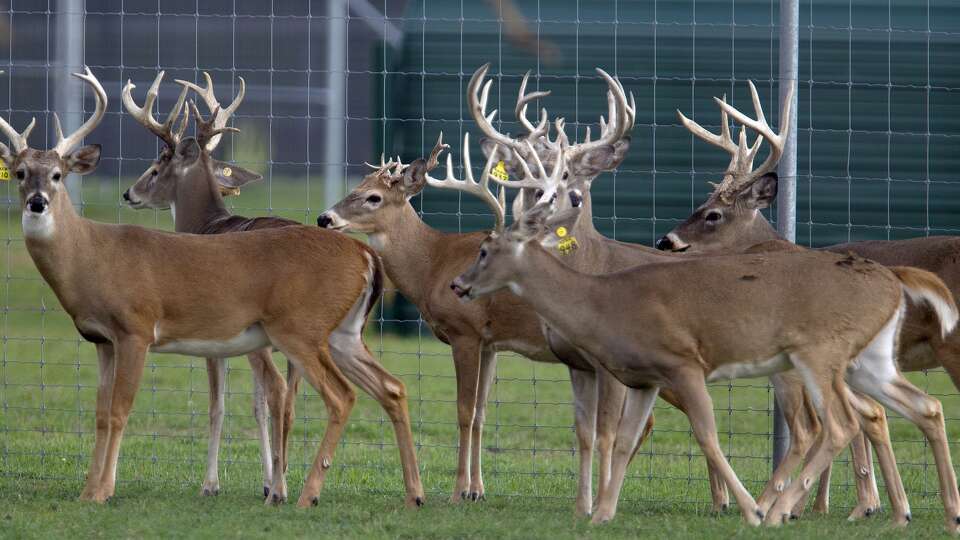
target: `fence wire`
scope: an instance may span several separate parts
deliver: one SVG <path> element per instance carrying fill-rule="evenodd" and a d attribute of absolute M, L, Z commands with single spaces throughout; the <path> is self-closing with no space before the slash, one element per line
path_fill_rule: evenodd
<path fill-rule="evenodd" d="M 158 153 L 158 142 L 123 111 L 118 96 L 127 78 L 143 93 L 159 69 L 168 72 L 156 107 L 163 112 L 177 96 L 173 78 L 201 81 L 203 71 L 212 74 L 221 102 L 237 92 L 238 76 L 247 80 L 247 99 L 233 118 L 242 132 L 222 144 L 224 157 L 265 176 L 230 203 L 236 214 L 285 216 L 311 225 L 334 193 L 346 193 L 381 151 L 409 161 L 426 153 L 442 129 L 458 162 L 463 132 L 477 133 L 465 105 L 466 83 L 477 66 L 489 61 L 495 82 L 492 108 L 511 111 L 522 74 L 533 69 L 532 88 L 554 91 L 541 105 L 566 118 L 572 136 L 597 123 L 606 103 L 595 65 L 614 73 L 637 98 L 637 117 L 629 157 L 621 167 L 593 184 L 596 227 L 613 238 L 650 244 L 696 208 L 725 166 L 724 157 L 694 140 L 676 121 L 676 109 L 715 131 L 720 118 L 710 97 L 727 93 L 736 106 L 747 105 L 746 79 L 757 82 L 768 118 L 776 119 L 778 2 L 772 0 L 520 1 L 455 2 L 350 0 L 345 7 L 346 44 L 343 103 L 331 109 L 327 1 L 89 1 L 82 3 L 82 61 L 98 75 L 110 98 L 107 116 L 90 140 L 104 144 L 104 156 L 96 174 L 83 179 L 80 211 L 90 219 L 171 229 L 171 218 L 164 212 L 130 210 L 119 198 Z M 957 140 L 960 135 L 960 75 L 954 65 L 960 49 L 960 8 L 948 2 L 813 1 L 801 2 L 797 242 L 814 247 L 849 240 L 955 234 L 960 228 Z M 77 485 L 84 479 L 92 440 L 97 355 L 91 345 L 82 341 L 28 257 L 21 237 L 17 185 L 5 181 L 0 442 L 3 478 Z M 568 377 L 565 369 L 502 352 L 489 402 L 484 442 L 484 473 L 489 495 L 573 499 L 577 471 Z M 151 354 L 120 456 L 120 484 L 199 486 L 205 461 L 207 389 L 203 359 Z M 444 495 L 453 487 L 457 440 L 455 381 L 450 353 L 395 289 L 388 288 L 371 324 L 367 342 L 386 366 L 407 383 L 420 463 L 429 493 Z M 78 82 L 62 79 L 57 23 L 67 2 L 0 1 L 0 67 L 6 72 L 0 90 L 1 113 L 15 126 L 38 119 L 33 145 L 50 144 L 57 89 Z M 632 465 L 624 500 L 700 504 L 710 501 L 702 457 L 682 415 L 658 403 L 656 429 Z M 750 490 L 757 493 L 770 472 L 773 395 L 765 379 L 713 385 L 714 405 L 724 450 Z M 340 447 L 331 484 L 397 494 L 402 491 L 390 421 L 363 395 Z M 229 363 L 221 480 L 228 488 L 259 490 L 259 460 L 251 415 L 250 369 L 238 358 Z M 899 463 L 914 509 L 936 504 L 936 470 L 918 432 L 898 419 L 891 422 Z M 479 201 L 429 190 L 412 201 L 427 223 L 450 232 L 488 228 L 491 218 Z M 322 400 L 306 388 L 300 394 L 290 458 L 292 490 L 313 459 L 325 421 Z M 950 436 L 958 433 L 956 389 L 939 369 L 910 377 L 944 402 Z M 852 479 L 845 452 L 834 475 L 834 504 L 853 505 Z M 83 96 L 78 108 L 56 111 L 78 121 L 92 110 L 91 96 Z M 345 143 L 332 158 L 325 152 L 330 135 L 339 132 Z M 520 126 L 508 115 L 500 119 L 500 130 L 517 132 Z M 328 186 L 338 167 L 344 177 Z"/>

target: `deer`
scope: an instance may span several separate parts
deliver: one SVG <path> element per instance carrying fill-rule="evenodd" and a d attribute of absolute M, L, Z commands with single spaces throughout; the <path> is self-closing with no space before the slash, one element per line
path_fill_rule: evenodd
<path fill-rule="evenodd" d="M 599 490 L 603 490 L 612 447 L 625 392 L 621 391 L 617 402 L 618 383 L 569 351 L 554 351 L 542 332 L 537 316 L 526 303 L 507 293 L 492 296 L 488 301 L 462 306 L 447 284 L 466 267 L 487 232 L 444 233 L 430 227 L 422 220 L 410 201 L 427 186 L 458 191 L 478 197 L 493 211 L 496 231 L 504 226 L 505 202 L 489 191 L 489 176 L 497 154 L 487 160 L 481 179 L 476 181 L 471 166 L 469 132 L 463 136 L 464 180 L 454 176 L 451 156 L 447 156 L 447 178 L 437 179 L 428 174 L 439 165 L 439 155 L 449 147 L 443 143 L 442 132 L 427 159 L 420 158 L 405 166 L 400 159 L 379 162 L 354 190 L 318 217 L 318 226 L 339 231 L 367 234 L 371 246 L 381 255 L 387 275 L 402 295 L 415 304 L 436 337 L 451 346 L 457 382 L 457 411 L 459 434 L 457 471 L 451 502 L 482 500 L 485 496 L 481 463 L 482 435 L 487 397 L 493 382 L 498 351 L 512 351 L 536 362 L 563 363 L 569 368 L 574 398 L 574 419 L 579 452 L 579 470 L 575 512 L 585 516 L 592 512 L 592 460 L 595 437 L 611 443 L 597 448 L 601 463 Z M 640 442 L 652 430 L 652 420 L 641 427 Z"/>
<path fill-rule="evenodd" d="M 296 365 L 323 399 L 330 418 L 297 504 L 302 507 L 315 506 L 356 396 L 347 379 L 370 376 L 361 387 L 370 388 L 392 419 L 401 460 L 408 507 L 424 504 L 403 383 L 379 366 L 364 343 L 362 334 L 368 313 L 383 287 L 382 267 L 375 252 L 357 240 L 312 227 L 296 226 L 219 235 L 178 234 L 135 226 L 101 223 L 84 218 L 75 211 L 62 180 L 69 171 L 83 175 L 94 172 L 102 152 L 99 145 L 78 146 L 102 120 L 107 104 L 106 91 L 88 68 L 76 75 L 92 89 L 96 102 L 95 113 L 66 138 L 55 115 L 56 146 L 49 150 L 30 148 L 27 139 L 35 121 L 20 133 L 0 118 L 0 128 L 11 146 L 0 144 L 0 155 L 18 180 L 24 239 L 30 257 L 84 339 L 95 344 L 99 360 L 94 447 L 81 500 L 103 503 L 115 494 L 119 448 L 149 352 L 220 358 L 242 355 L 274 346 Z M 171 159 L 179 168 L 212 170 L 212 165 L 193 136 L 180 140 Z M 265 392 L 271 415 L 273 448 L 278 448 L 283 426 L 283 392 L 266 377 Z M 286 501 L 285 456 L 278 454 L 273 460 L 273 474 L 267 505 Z"/>
<path fill-rule="evenodd" d="M 224 196 L 237 195 L 245 184 L 263 179 L 261 175 L 234 164 L 225 163 L 211 157 L 226 130 L 229 119 L 241 104 L 245 95 L 245 80 L 240 76 L 238 94 L 226 108 L 222 108 L 215 95 L 212 79 L 207 71 L 203 73 L 206 85 L 202 87 L 188 81 L 174 80 L 184 88 L 164 122 L 160 123 L 151 115 L 165 72 L 160 71 L 148 90 L 143 106 L 138 106 L 131 93 L 137 86 L 128 80 L 122 91 L 122 102 L 127 113 L 162 142 L 161 153 L 122 196 L 123 202 L 133 209 L 170 210 L 174 221 L 174 231 L 197 234 L 215 234 L 299 225 L 296 221 L 274 216 L 250 218 L 232 215 L 224 202 Z M 267 347 L 247 355 L 254 381 L 254 417 L 257 422 L 263 472 L 263 497 L 268 495 L 273 473 L 271 448 L 267 420 L 268 410 L 263 390 L 265 378 L 270 377 L 273 385 L 283 390 L 284 429 L 280 451 L 286 456 L 289 432 L 294 418 L 295 401 L 301 376 L 288 362 L 288 378 L 285 383 L 272 360 L 272 348 Z M 223 358 L 206 358 L 209 389 L 209 435 L 207 464 L 201 491 L 204 496 L 219 494 L 218 461 L 224 411 L 226 364 Z M 191 101 L 197 124 L 197 138 L 201 151 L 212 165 L 212 175 L 204 168 L 178 168 L 174 159 L 189 120 L 185 102 L 188 91 L 193 91 L 204 101 L 212 116 L 206 121 Z M 178 127 L 174 125 L 182 110 L 183 115 Z"/>
<path fill-rule="evenodd" d="M 847 385 L 898 411 L 919 427 L 931 445 L 936 458 L 947 529 L 960 533 L 960 501 L 946 437 L 942 405 L 906 380 L 895 366 L 896 340 L 906 307 L 905 296 L 930 305 L 937 314 L 943 335 L 953 330 L 959 316 L 950 290 L 933 273 L 910 267 L 887 267 L 853 255 L 785 250 L 648 264 L 600 276 L 577 272 L 550 251 L 571 249 L 571 235 L 582 210 L 576 206 L 556 213 L 553 205 L 540 204 L 519 216 L 511 227 L 484 240 L 472 266 L 450 284 L 456 295 L 469 302 L 506 289 L 530 303 L 537 313 L 633 391 L 628 392 L 615 448 L 611 482 L 607 492 L 615 499 L 621 487 L 637 429 L 629 426 L 646 422 L 660 387 L 671 387 L 686 407 L 694 434 L 707 459 L 733 494 L 747 524 L 776 526 L 789 520 L 794 507 L 811 491 L 813 481 L 860 430 L 857 409 L 863 405 Z M 729 466 L 719 446 L 707 382 L 732 378 L 766 376 L 791 369 L 797 370 L 823 427 L 795 483 L 775 488 L 776 499 L 766 511 L 760 509 Z M 561 180 L 565 167 L 562 144 L 551 175 L 555 184 Z M 718 303 L 738 317 L 713 317 Z"/>
<path fill-rule="evenodd" d="M 607 82 L 608 121 L 600 117 L 600 139 L 591 140 L 589 125 L 583 142 L 571 144 L 564 131 L 564 119 L 556 118 L 557 138 L 551 141 L 549 137 L 549 117 L 545 107 L 541 109 L 538 125 L 533 125 L 525 115 L 531 100 L 548 97 L 549 90 L 526 94 L 529 71 L 521 82 L 515 113 L 519 123 L 526 128 L 528 136 L 513 139 L 493 127 L 493 115 L 486 112 L 486 87 L 479 89 L 490 65 L 477 69 L 468 91 L 472 116 L 485 135 L 482 147 L 487 155 L 496 148 L 503 148 L 503 161 L 510 178 L 491 177 L 502 187 L 520 190 L 512 205 L 515 216 L 536 205 L 556 201 L 559 206 L 581 207 L 581 218 L 570 235 L 578 241 L 579 248 L 559 258 L 576 270 L 594 274 L 621 270 L 641 264 L 677 260 L 646 246 L 612 240 L 599 233 L 593 225 L 590 187 L 600 173 L 615 170 L 627 155 L 635 114 L 635 103 L 631 93 L 629 101 L 622 85 L 603 71 L 597 70 Z M 812 432 L 818 429 L 817 417 L 804 397 L 802 383 L 796 375 L 788 373 L 773 375 L 772 380 L 776 393 L 795 429 L 791 431 L 793 459 L 780 469 L 779 476 L 784 477 L 813 441 Z M 851 517 L 871 516 L 880 506 L 871 462 L 865 457 L 855 461 L 858 504 Z M 567 145 L 565 178 L 559 184 L 552 184 L 543 177 L 531 174 L 531 168 L 552 166 L 556 150 L 561 145 Z M 891 448 L 883 408 L 875 404 L 869 426 L 880 447 Z M 724 511 L 729 506 L 729 495 L 715 470 L 708 468 L 714 512 Z M 892 497 L 904 511 L 893 514 L 902 517 L 908 513 L 905 493 L 895 467 L 887 472 L 895 477 L 889 484 L 896 495 Z M 683 405 L 665 387 L 660 395 L 683 411 Z M 823 483 L 818 488 L 817 505 L 825 505 L 829 492 Z M 614 507 L 607 512 L 593 515 L 596 521 L 612 520 Z M 853 449 L 855 456 L 863 456 L 866 452 L 859 437 Z M 762 509 L 772 500 L 769 492 L 759 499 Z M 802 511 L 802 504 L 795 511 L 798 516 Z"/>
<path fill-rule="evenodd" d="M 738 155 L 731 146 L 728 123 L 728 115 L 745 126 L 755 128 L 762 138 L 772 142 L 780 140 L 769 129 L 762 114 L 756 90 L 751 83 L 750 90 L 757 118 L 751 118 L 721 100 L 716 101 L 721 108 L 721 135 L 713 134 L 678 111 L 681 122 L 697 138 L 726 150 L 732 154 L 731 165 L 706 201 L 685 220 L 657 241 L 656 247 L 665 251 L 708 254 L 777 249 L 801 250 L 806 249 L 785 241 L 768 222 L 761 211 L 769 206 L 777 196 L 778 176 L 771 165 L 753 169 L 752 160 Z M 960 248 L 960 239 L 942 236 L 892 241 L 851 242 L 822 248 L 837 253 L 852 253 L 889 266 L 912 266 L 933 272 L 944 281 L 954 295 L 960 293 L 960 273 L 953 261 Z M 898 365 L 902 371 L 916 371 L 943 366 L 956 386 L 960 389 L 960 338 L 955 331 L 943 337 L 928 305 L 910 304 L 899 340 Z M 872 465 L 869 455 L 869 441 L 865 441 L 866 460 L 854 452 L 855 468 L 862 471 L 864 467 Z"/>

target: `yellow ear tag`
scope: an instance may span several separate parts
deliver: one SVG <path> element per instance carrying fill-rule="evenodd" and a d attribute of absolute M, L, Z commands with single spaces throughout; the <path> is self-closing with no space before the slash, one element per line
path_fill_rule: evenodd
<path fill-rule="evenodd" d="M 224 167 L 221 172 L 222 175 L 226 177 L 230 177 L 232 174 L 232 168 L 228 167 Z"/>
<path fill-rule="evenodd" d="M 502 181 L 509 181 L 509 174 L 506 169 L 504 160 L 500 160 L 490 173 L 492 176 Z"/>
<path fill-rule="evenodd" d="M 0 181 L 10 181 L 11 177 L 9 169 L 4 162 L 0 159 Z"/>
<path fill-rule="evenodd" d="M 557 228 L 555 232 L 558 237 L 563 238 L 567 235 L 567 229 L 562 226 Z"/>
<path fill-rule="evenodd" d="M 571 236 L 561 240 L 557 245 L 557 249 L 560 251 L 561 255 L 567 255 L 578 249 L 579 245 L 575 237 Z"/>

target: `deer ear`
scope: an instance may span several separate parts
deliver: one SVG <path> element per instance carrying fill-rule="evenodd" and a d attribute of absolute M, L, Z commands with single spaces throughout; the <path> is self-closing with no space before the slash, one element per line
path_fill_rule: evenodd
<path fill-rule="evenodd" d="M 186 167 L 190 166 L 198 160 L 202 151 L 202 150 L 196 138 L 192 137 L 187 137 L 179 142 L 175 151 L 175 154 L 182 166 Z"/>
<path fill-rule="evenodd" d="M 573 231 L 581 212 L 580 207 L 574 207 L 556 213 L 550 216 L 544 221 L 543 232 L 540 237 L 540 245 L 548 249 L 557 248 L 564 252 L 569 252 L 578 247 L 576 239 L 573 235 Z"/>
<path fill-rule="evenodd" d="M 401 188 L 408 198 L 422 191 L 426 183 L 426 162 L 422 158 L 418 158 L 409 165 L 403 172 L 400 178 L 401 184 Z"/>
<path fill-rule="evenodd" d="M 0 143 L 0 159 L 9 167 L 12 163 L 15 157 L 8 147 L 2 143 Z"/>
<path fill-rule="evenodd" d="M 214 176 L 218 184 L 230 194 L 238 194 L 240 188 L 248 183 L 258 181 L 262 179 L 262 175 L 234 165 L 228 164 L 218 160 L 212 160 Z"/>
<path fill-rule="evenodd" d="M 81 147 L 67 156 L 66 161 L 68 167 L 70 171 L 79 175 L 85 175 L 94 171 L 98 165 L 101 155 L 101 145 L 97 144 L 92 144 Z"/>
<path fill-rule="evenodd" d="M 763 175 L 742 192 L 741 196 L 749 208 L 756 209 L 760 209 L 767 208 L 777 196 L 778 190 L 778 175 L 774 171 Z"/>
<path fill-rule="evenodd" d="M 604 145 L 587 152 L 574 162 L 570 164 L 571 173 L 575 176 L 582 177 L 591 177 L 596 176 L 605 171 L 611 171 L 617 168 L 625 158 L 629 149 L 630 142 L 629 138 L 624 138 L 611 145 Z"/>
<path fill-rule="evenodd" d="M 509 178 L 519 180 L 525 177 L 522 167 L 518 161 L 524 157 L 518 155 L 513 149 L 499 145 L 498 153 L 499 161 L 503 162 Z M 485 137 L 481 138 L 480 145 L 485 158 L 489 158 L 493 151 L 498 148 L 498 143 Z"/>

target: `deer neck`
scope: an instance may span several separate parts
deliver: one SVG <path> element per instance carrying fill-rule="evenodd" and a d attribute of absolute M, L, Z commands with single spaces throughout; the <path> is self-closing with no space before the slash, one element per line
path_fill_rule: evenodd
<path fill-rule="evenodd" d="M 231 215 L 227 208 L 208 164 L 205 155 L 195 166 L 187 170 L 183 176 L 179 178 L 175 200 L 171 205 L 176 232 L 198 233 L 204 230 L 208 225 Z"/>
<path fill-rule="evenodd" d="M 398 288 L 400 292 L 412 302 L 419 305 L 425 297 L 431 267 L 436 263 L 432 256 L 436 245 L 444 235 L 425 223 L 413 207 L 408 201 L 379 231 L 369 234 L 370 244 L 383 260 L 385 270 L 388 276 Z"/>
<path fill-rule="evenodd" d="M 784 239 L 759 210 L 753 210 L 754 214 L 752 221 L 743 233 L 737 236 L 741 244 L 740 248 L 744 249 L 762 242 L 779 239 Z"/>
<path fill-rule="evenodd" d="M 67 196 L 60 196 L 51 202 L 51 209 L 45 217 L 35 217 L 29 214 L 23 214 L 24 241 L 27 249 L 39 272 L 55 293 L 63 306 L 72 314 L 71 307 L 77 305 L 76 299 L 71 296 L 71 292 L 80 290 L 73 284 L 82 285 L 89 276 L 86 260 L 97 260 L 98 255 L 92 251 L 97 249 L 97 245 L 89 240 L 93 223 L 77 214 Z M 45 228 L 42 233 L 36 228 L 42 223 Z"/>

